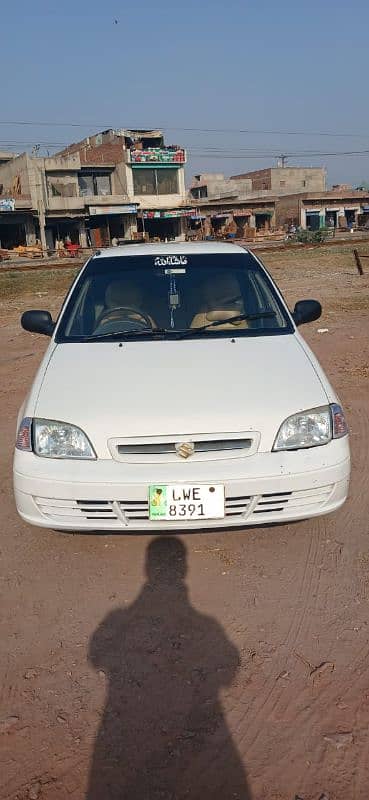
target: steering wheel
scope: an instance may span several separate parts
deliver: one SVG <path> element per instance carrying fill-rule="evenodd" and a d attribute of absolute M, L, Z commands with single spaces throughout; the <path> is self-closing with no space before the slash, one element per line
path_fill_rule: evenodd
<path fill-rule="evenodd" d="M 148 328 L 152 330 L 154 327 L 152 320 L 145 312 L 133 306 L 127 307 L 123 306 L 113 307 L 102 312 L 96 326 L 94 333 L 101 327 L 113 323 L 118 323 L 124 321 L 125 319 L 130 322 L 128 330 L 139 327 L 143 329 Z"/>

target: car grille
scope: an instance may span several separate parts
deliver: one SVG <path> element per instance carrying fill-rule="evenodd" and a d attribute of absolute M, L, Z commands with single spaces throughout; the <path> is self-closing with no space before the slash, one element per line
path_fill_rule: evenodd
<path fill-rule="evenodd" d="M 129 455 L 176 454 L 176 442 L 166 442 L 162 443 L 128 444 L 118 444 L 117 451 L 119 455 Z M 215 440 L 211 441 L 207 440 L 194 442 L 194 452 L 209 452 L 229 450 L 249 450 L 253 441 L 249 438 L 245 439 L 235 439 Z"/>
<path fill-rule="evenodd" d="M 147 501 L 121 501 L 120 504 L 121 509 L 127 519 L 131 521 L 140 520 L 149 520 L 149 507 Z M 241 516 L 245 514 L 251 502 L 251 496 L 226 498 L 225 505 L 225 516 L 228 517 Z"/>
<path fill-rule="evenodd" d="M 328 500 L 333 489 L 333 485 L 327 485 L 327 486 L 310 489 L 291 492 L 267 494 L 261 495 L 251 515 L 271 515 L 280 512 L 296 510 L 296 513 L 302 512 L 305 508 L 310 510 L 314 507 L 320 506 Z"/>
<path fill-rule="evenodd" d="M 191 461 L 213 460 L 248 457 L 256 452 L 260 439 L 260 434 L 256 432 L 245 432 L 236 434 L 226 433 L 215 435 L 206 435 L 202 434 L 184 436 L 175 439 L 169 436 L 127 439 L 110 439 L 108 443 L 112 457 L 116 460 L 128 463 L 159 463 L 178 462 L 181 458 L 181 453 L 177 451 L 181 444 L 186 444 L 193 448 L 189 455 Z"/>
<path fill-rule="evenodd" d="M 117 522 L 119 518 L 116 512 L 113 501 L 87 500 L 69 500 L 35 497 L 35 502 L 41 513 L 45 516 L 60 522 L 75 521 L 83 519 L 87 520 L 106 521 L 113 521 Z"/>
<path fill-rule="evenodd" d="M 149 511 L 148 500 L 143 498 L 139 500 L 72 500 L 35 497 L 34 500 L 40 512 L 52 522 L 62 524 L 67 527 L 82 521 L 91 522 L 104 523 L 103 528 L 119 529 L 132 526 L 139 527 L 140 522 L 149 522 Z M 287 512 L 289 516 L 294 512 L 298 515 L 316 511 L 327 502 L 334 488 L 334 484 L 321 487 L 299 491 L 257 495 L 226 496 L 225 503 L 225 518 L 233 522 L 247 520 L 249 525 L 251 520 L 271 519 L 275 520 L 279 515 L 283 520 L 283 515 Z M 152 522 L 154 528 L 162 523 Z"/>

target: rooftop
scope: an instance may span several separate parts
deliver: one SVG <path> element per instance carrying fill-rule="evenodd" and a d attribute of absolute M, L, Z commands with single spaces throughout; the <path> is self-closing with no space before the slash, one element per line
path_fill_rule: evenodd
<path fill-rule="evenodd" d="M 16 153 L 8 151 L 4 151 L 0 150 L 0 161 L 5 160 L 3 161 L 10 160 L 11 160 L 17 157 L 18 155 L 18 153 Z"/>

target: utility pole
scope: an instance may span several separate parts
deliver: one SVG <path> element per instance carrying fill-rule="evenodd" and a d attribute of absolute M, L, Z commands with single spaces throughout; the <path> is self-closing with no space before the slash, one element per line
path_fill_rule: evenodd
<path fill-rule="evenodd" d="M 42 177 L 42 167 L 35 163 L 34 166 L 35 184 L 37 203 L 37 208 L 39 221 L 40 237 L 43 258 L 47 253 L 47 245 L 45 229 L 45 197 Z"/>

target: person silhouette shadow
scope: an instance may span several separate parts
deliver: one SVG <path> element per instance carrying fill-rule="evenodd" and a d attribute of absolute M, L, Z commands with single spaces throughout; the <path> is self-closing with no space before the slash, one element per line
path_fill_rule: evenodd
<path fill-rule="evenodd" d="M 118 608 L 107 615 L 92 636 L 89 648 L 89 660 L 96 670 L 104 670 L 108 682 L 106 703 L 97 734 L 91 765 L 86 800 L 251 800 L 244 767 L 227 726 L 219 697 L 220 688 L 231 686 L 239 667 L 239 654 L 216 620 L 199 612 L 192 607 L 184 580 L 187 572 L 186 548 L 180 539 L 169 537 L 159 537 L 151 541 L 147 549 L 146 566 L 147 580 L 135 601 L 128 608 Z"/>

